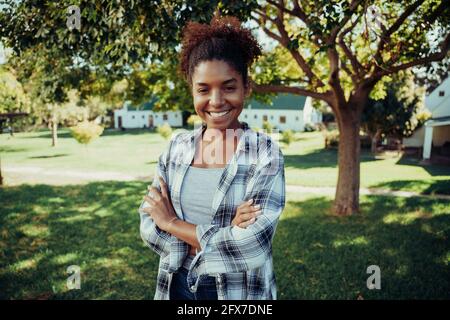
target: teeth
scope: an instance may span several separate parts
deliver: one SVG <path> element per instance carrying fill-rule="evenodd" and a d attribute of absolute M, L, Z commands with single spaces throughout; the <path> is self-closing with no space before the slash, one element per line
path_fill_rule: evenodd
<path fill-rule="evenodd" d="M 230 110 L 222 112 L 219 113 L 215 112 L 210 112 L 208 113 L 212 116 L 211 117 L 215 118 L 223 116 L 228 113 L 229 113 Z"/>

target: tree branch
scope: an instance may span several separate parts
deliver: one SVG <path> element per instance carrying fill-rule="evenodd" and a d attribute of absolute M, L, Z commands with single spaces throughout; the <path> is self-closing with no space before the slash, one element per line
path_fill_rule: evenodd
<path fill-rule="evenodd" d="M 280 42 L 290 53 L 294 59 L 303 71 L 307 75 L 311 82 L 316 81 L 317 87 L 321 87 L 325 86 L 318 76 L 314 74 L 312 70 L 307 63 L 298 50 L 290 48 L 289 44 L 291 40 L 284 26 L 284 20 L 283 11 L 278 7 L 277 14 L 277 18 L 275 18 L 275 24 L 281 36 L 281 40 Z M 280 6 L 282 6 L 283 0 L 280 0 Z"/>
<path fill-rule="evenodd" d="M 330 65 L 330 77 L 328 83 L 332 88 L 337 101 L 338 105 L 342 106 L 345 105 L 346 100 L 345 99 L 345 95 L 340 83 L 339 70 L 339 56 L 337 51 L 335 47 L 327 49 L 327 54 L 329 59 Z"/>
<path fill-rule="evenodd" d="M 344 38 L 347 33 L 354 29 L 360 17 L 356 17 L 358 18 L 347 28 L 340 34 L 339 33 L 338 43 L 344 52 L 344 53 L 350 61 L 355 74 L 358 78 L 362 78 L 362 76 L 364 69 L 362 65 L 357 59 L 357 58 L 348 47 L 345 42 Z"/>
<path fill-rule="evenodd" d="M 279 10 L 292 16 L 299 18 L 305 25 L 310 26 L 311 26 L 312 23 L 310 19 L 306 14 L 301 8 L 297 0 L 294 1 L 294 9 L 292 10 L 287 9 L 284 5 L 276 2 L 272 0 L 266 0 L 267 2 L 268 3 L 274 6 Z M 319 47 L 321 46 L 320 45 L 318 41 L 319 38 L 323 43 L 322 35 L 317 33 L 314 37 L 313 42 Z"/>
<path fill-rule="evenodd" d="M 350 5 L 349 12 L 345 15 L 343 19 L 338 25 L 333 28 L 328 39 L 327 40 L 327 44 L 331 45 L 335 43 L 338 34 L 351 18 L 357 8 L 362 1 L 363 0 L 353 0 L 351 4 Z"/>
<path fill-rule="evenodd" d="M 322 93 L 315 92 L 307 89 L 295 86 L 291 86 L 277 85 L 266 84 L 262 85 L 261 84 L 257 84 L 251 80 L 251 85 L 253 90 L 258 93 L 289 93 L 306 96 L 309 96 L 313 98 L 322 100 L 329 103 L 331 100 L 331 92 L 329 91 Z"/>
<path fill-rule="evenodd" d="M 435 21 L 437 17 L 443 13 L 447 8 L 448 11 L 448 2 L 446 1 L 442 1 L 439 5 L 432 13 L 427 15 L 423 20 L 431 24 Z"/>
<path fill-rule="evenodd" d="M 381 59 L 381 54 L 386 44 L 390 42 L 390 38 L 393 33 L 397 31 L 407 18 L 425 1 L 423 0 L 418 0 L 408 7 L 400 16 L 389 29 L 385 30 L 380 37 L 380 41 L 376 52 L 374 56 L 375 63 Z"/>
<path fill-rule="evenodd" d="M 251 15 L 251 18 L 255 21 L 260 25 L 261 25 L 263 30 L 268 36 L 277 41 L 280 43 L 283 41 L 281 37 L 267 28 L 265 25 L 266 20 L 262 15 L 261 17 L 263 21 L 262 25 L 261 22 L 258 18 Z M 258 14 L 260 13 L 255 12 Z"/>
<path fill-rule="evenodd" d="M 429 56 L 417 59 L 410 62 L 391 67 L 389 69 L 379 70 L 372 76 L 378 77 L 376 76 L 381 77 L 390 74 L 416 66 L 428 63 L 434 61 L 439 61 L 443 59 L 447 56 L 450 46 L 450 32 L 440 44 L 440 51 L 429 55 Z"/>

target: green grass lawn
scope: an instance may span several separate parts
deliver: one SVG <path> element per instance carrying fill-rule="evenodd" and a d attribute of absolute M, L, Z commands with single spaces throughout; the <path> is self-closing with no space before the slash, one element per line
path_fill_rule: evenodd
<path fill-rule="evenodd" d="M 139 234 L 139 220 L 137 209 L 146 187 L 145 182 L 97 182 L 84 185 L 53 186 L 47 185 L 24 185 L 0 189 L 0 299 L 151 299 L 154 294 L 158 257 L 142 243 Z M 359 294 L 366 299 L 450 299 L 450 242 L 450 202 L 418 198 L 404 198 L 373 196 L 361 197 L 362 214 L 345 218 L 338 218 L 330 215 L 331 198 L 288 194 L 286 209 L 278 226 L 273 246 L 279 299 L 355 299 Z M 66 268 L 71 265 L 81 266 L 81 290 L 66 290 Z M 368 265 L 378 265 L 381 270 L 381 290 L 368 290 L 366 285 Z"/>
<path fill-rule="evenodd" d="M 144 177 L 152 177 L 158 157 L 167 146 L 167 142 L 156 133 L 143 130 L 128 130 L 124 132 L 108 130 L 98 139 L 86 147 L 77 143 L 66 129 L 61 129 L 59 136 L 59 145 L 55 148 L 50 147 L 51 139 L 50 132 L 46 130 L 29 133 L 17 133 L 12 139 L 6 134 L 0 134 L 0 155 L 3 168 L 35 167 L 61 171 L 76 171 L 85 173 L 114 172 Z M 376 187 L 395 190 L 408 190 L 428 194 L 437 193 L 450 194 L 450 167 L 433 165 L 427 166 L 419 165 L 419 159 L 408 157 L 394 157 L 382 159 L 375 158 L 364 150 L 361 157 L 361 187 Z M 286 183 L 291 185 L 335 187 L 337 179 L 337 150 L 323 150 L 323 136 L 320 132 L 296 133 L 297 140 L 287 148 L 283 147 L 286 169 Z M 6 183 L 18 184 L 14 175 L 6 175 Z M 33 178 L 21 175 L 20 182 L 33 182 Z M 64 174 L 56 178 L 64 183 Z"/>

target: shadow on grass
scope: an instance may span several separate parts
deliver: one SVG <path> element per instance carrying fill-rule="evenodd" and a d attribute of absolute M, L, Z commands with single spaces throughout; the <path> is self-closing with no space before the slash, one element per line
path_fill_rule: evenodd
<path fill-rule="evenodd" d="M 284 154 L 285 167 L 300 169 L 321 168 L 329 167 L 327 168 L 337 168 L 338 159 L 338 154 L 336 149 L 317 149 L 305 154 L 298 154 L 294 155 L 290 154 Z M 376 158 L 367 151 L 361 151 L 361 162 L 379 161 L 381 160 Z"/>
<path fill-rule="evenodd" d="M 153 299 L 159 257 L 144 245 L 139 234 L 139 219 L 137 208 L 146 189 L 146 182 L 101 182 L 84 185 L 56 186 L 41 185 L 0 188 L 0 293 L 0 299 Z M 433 299 L 448 299 L 450 293 L 448 262 L 449 257 L 450 203 L 427 199 L 372 196 L 361 198 L 362 214 L 344 218 L 335 217 L 328 214 L 331 202 L 328 198 L 318 197 L 301 201 L 289 201 L 278 226 L 274 241 L 274 258 L 280 299 L 354 299 L 359 294 L 368 299 L 405 299 L 410 298 Z M 81 290 L 66 290 L 67 268 L 70 264 L 81 267 Z M 381 290 L 368 290 L 366 268 L 373 264 L 381 266 Z"/>
<path fill-rule="evenodd" d="M 21 152 L 28 151 L 28 149 L 26 148 L 18 148 L 7 146 L 0 146 L 0 153 L 6 153 Z"/>
<path fill-rule="evenodd" d="M 56 154 L 54 155 L 47 155 L 39 156 L 27 157 L 30 159 L 45 159 L 61 157 L 67 156 L 70 154 Z"/>
<path fill-rule="evenodd" d="M 67 186 L 59 187 L 43 185 L 11 187 L 0 190 L 1 213 L 0 220 L 1 230 L 0 237 L 0 280 L 1 285 L 0 299 L 100 299 L 104 298 L 131 299 L 153 299 L 158 262 L 158 256 L 144 246 L 139 234 L 139 218 L 137 210 L 140 200 L 146 189 L 146 184 L 138 182 L 103 182 L 90 184 L 83 186 Z M 78 265 L 81 269 L 81 290 L 67 291 L 66 280 L 69 275 L 66 270 L 69 265 Z"/>
<path fill-rule="evenodd" d="M 279 223 L 274 242 L 274 259 L 280 299 L 356 299 L 359 295 L 366 299 L 450 299 L 450 272 L 448 266 L 450 223 L 450 202 L 441 202 L 415 198 L 400 198 L 371 196 L 362 198 L 362 214 L 349 217 L 336 217 L 329 214 L 331 202 L 328 198 L 319 197 L 299 202 L 289 202 L 286 209 L 286 215 Z M 370 276 L 366 272 L 369 265 L 378 265 L 381 270 L 381 290 L 367 290 L 366 280 Z"/>
<path fill-rule="evenodd" d="M 375 188 L 383 188 L 393 190 L 409 190 L 421 193 L 422 194 L 439 194 L 450 195 L 450 180 L 402 180 L 396 181 L 386 182 L 380 183 L 370 187 Z"/>
<path fill-rule="evenodd" d="M 450 175 L 450 166 L 440 165 L 439 164 L 427 165 L 420 164 L 421 159 L 418 159 L 415 157 L 403 155 L 396 164 L 402 165 L 406 165 L 420 167 L 429 173 L 431 176 Z"/>

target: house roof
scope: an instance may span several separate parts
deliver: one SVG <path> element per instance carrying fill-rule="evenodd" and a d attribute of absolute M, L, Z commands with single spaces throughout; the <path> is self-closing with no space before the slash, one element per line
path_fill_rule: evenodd
<path fill-rule="evenodd" d="M 131 111 L 145 110 L 149 111 L 153 109 L 154 105 L 157 100 L 157 99 L 155 96 L 148 101 L 138 106 L 133 105 L 129 102 L 125 103 L 127 104 L 127 109 Z"/>
<path fill-rule="evenodd" d="M 271 99 L 271 105 L 265 104 L 259 102 L 254 99 L 252 99 L 245 104 L 244 109 L 250 109 L 249 106 L 253 109 L 274 110 L 303 110 L 305 105 L 306 100 L 305 96 L 296 95 L 292 94 L 281 93 Z"/>
<path fill-rule="evenodd" d="M 254 99 L 251 99 L 245 103 L 244 109 L 250 109 L 249 106 L 253 109 L 266 110 L 303 110 L 306 102 L 306 97 L 298 95 L 281 93 L 271 99 L 271 104 L 266 104 L 259 102 Z M 133 105 L 129 102 L 127 103 L 127 107 L 129 111 L 148 110 L 153 110 L 154 104 L 158 100 L 155 96 L 148 101 L 138 106 Z"/>

